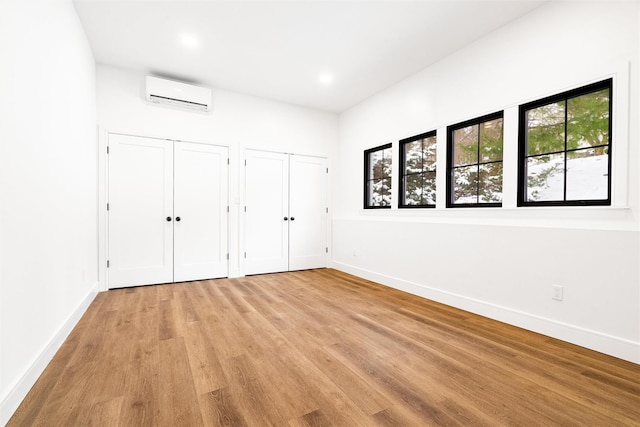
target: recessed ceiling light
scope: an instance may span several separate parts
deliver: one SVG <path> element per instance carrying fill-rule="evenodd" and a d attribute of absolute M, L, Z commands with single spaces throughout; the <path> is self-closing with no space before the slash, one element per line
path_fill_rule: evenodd
<path fill-rule="evenodd" d="M 329 73 L 321 73 L 318 78 L 318 81 L 322 84 L 326 86 L 330 85 L 333 81 L 333 75 Z"/>
<path fill-rule="evenodd" d="M 190 49 L 194 49 L 198 47 L 199 43 L 199 40 L 195 35 L 191 34 L 186 34 L 186 33 L 181 35 L 180 40 L 182 44 L 186 47 Z"/>

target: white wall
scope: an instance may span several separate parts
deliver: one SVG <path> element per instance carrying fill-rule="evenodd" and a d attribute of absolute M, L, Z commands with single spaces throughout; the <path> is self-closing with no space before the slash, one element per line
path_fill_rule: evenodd
<path fill-rule="evenodd" d="M 101 64 L 97 66 L 97 107 L 102 145 L 108 132 L 122 133 L 220 145 L 229 147 L 230 159 L 230 227 L 230 276 L 242 275 L 242 265 L 240 255 L 243 251 L 242 217 L 240 212 L 243 201 L 243 172 L 244 149 L 248 148 L 329 157 L 330 166 L 337 149 L 337 115 L 231 92 L 213 89 L 213 111 L 208 113 L 188 112 L 147 103 L 144 99 L 144 86 L 145 74 Z M 106 259 L 105 212 L 100 211 L 101 259 Z M 101 195 L 100 206 L 106 206 L 104 194 L 106 156 L 101 148 Z M 105 284 L 105 272 L 101 268 L 101 282 Z"/>
<path fill-rule="evenodd" d="M 0 424 L 4 425 L 97 292 L 97 171 L 95 103 L 95 69 L 93 56 L 72 4 L 68 1 L 1 1 L 0 4 L 0 130 L 0 396 Z"/>
<path fill-rule="evenodd" d="M 337 170 L 334 176 L 333 259 L 334 267 L 442 302 L 640 363 L 640 292 L 638 264 L 640 257 L 638 201 L 639 110 L 638 105 L 639 25 L 638 2 L 553 2 L 545 5 L 342 114 Z M 613 206 L 601 208 L 516 208 L 517 156 L 517 105 L 608 77 L 614 77 Z M 505 109 L 504 208 L 464 209 L 445 209 L 446 125 Z M 431 210 L 363 210 L 363 150 L 390 142 L 394 142 L 394 197 L 397 197 L 398 139 L 438 129 L 438 207 Z M 564 301 L 551 300 L 551 284 L 564 286 Z"/>

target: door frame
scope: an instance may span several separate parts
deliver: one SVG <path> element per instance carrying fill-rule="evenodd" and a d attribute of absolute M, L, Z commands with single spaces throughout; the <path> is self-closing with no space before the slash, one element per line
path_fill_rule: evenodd
<path fill-rule="evenodd" d="M 238 277 L 237 272 L 232 276 L 232 267 L 233 250 L 237 252 L 237 245 L 233 244 L 232 228 L 237 222 L 232 220 L 235 206 L 230 202 L 233 184 L 237 184 L 237 179 L 234 179 L 234 171 L 230 167 L 235 164 L 236 152 L 228 145 L 203 142 L 142 133 L 134 131 L 125 131 L 108 129 L 98 125 L 97 130 L 98 151 L 97 160 L 98 165 L 97 180 L 98 187 L 97 208 L 98 214 L 96 219 L 97 225 L 97 232 L 98 252 L 97 259 L 99 287 L 98 291 L 105 291 L 109 290 L 107 263 L 109 251 L 108 241 L 109 231 L 107 208 L 109 176 L 107 148 L 110 134 L 114 134 L 137 137 L 161 139 L 165 140 L 186 142 L 198 144 L 219 146 L 227 149 L 229 161 L 227 188 L 227 204 L 230 208 L 227 217 L 227 247 L 230 255 L 227 268 L 229 277 Z"/>

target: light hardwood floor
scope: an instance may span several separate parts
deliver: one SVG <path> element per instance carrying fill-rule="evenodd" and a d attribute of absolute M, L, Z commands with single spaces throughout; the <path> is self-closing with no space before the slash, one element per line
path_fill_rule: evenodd
<path fill-rule="evenodd" d="M 307 271 L 116 290 L 100 293 L 12 418 L 7 426 L 363 426 L 498 425 L 539 426 L 640 426 L 640 366 L 452 308 L 329 269 Z"/>

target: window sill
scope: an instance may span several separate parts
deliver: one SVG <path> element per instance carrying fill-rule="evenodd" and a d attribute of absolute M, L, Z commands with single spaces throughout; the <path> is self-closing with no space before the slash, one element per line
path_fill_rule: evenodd
<path fill-rule="evenodd" d="M 622 230 L 640 230 L 640 223 L 629 206 L 543 206 L 538 207 L 485 207 L 481 209 L 463 209 L 443 208 L 429 209 L 402 209 L 394 208 L 381 211 L 374 211 L 361 209 L 356 219 L 376 221 L 431 223 L 469 224 L 495 226 L 508 226 L 585 229 Z"/>

